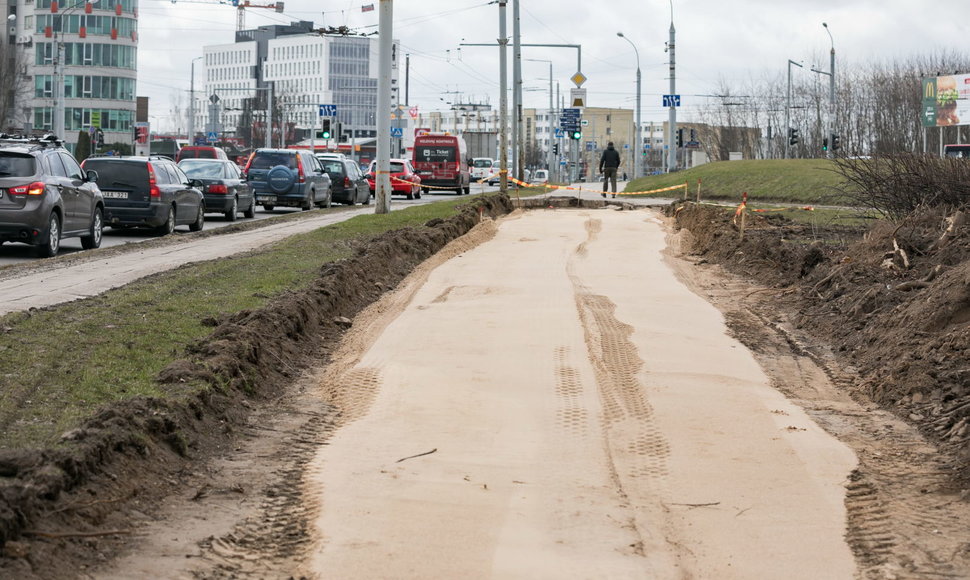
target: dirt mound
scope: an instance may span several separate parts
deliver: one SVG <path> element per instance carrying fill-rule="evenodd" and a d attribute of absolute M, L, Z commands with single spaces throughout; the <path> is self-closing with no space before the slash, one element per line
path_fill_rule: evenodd
<path fill-rule="evenodd" d="M 190 347 L 185 358 L 174 362 L 160 373 L 159 381 L 198 384 L 198 395 L 183 401 L 137 398 L 113 405 L 62 437 L 60 444 L 49 450 L 0 450 L 0 561 L 1 577 L 62 577 L 76 573 L 69 559 L 74 554 L 98 552 L 97 537 L 128 532 L 129 511 L 148 507 L 152 498 L 178 489 L 177 474 L 187 460 L 218 453 L 231 443 L 229 436 L 254 405 L 273 402 L 306 368 L 323 363 L 354 315 L 400 282 L 412 269 L 486 217 L 497 217 L 513 210 L 508 196 L 494 195 L 475 198 L 451 219 L 429 221 L 424 228 L 407 228 L 386 233 L 361 246 L 354 257 L 325 266 L 311 287 L 282 295 L 262 309 L 235 313 L 222 320 L 208 320 L 215 328 L 209 337 Z M 47 540 L 32 545 L 26 540 L 39 537 Z"/>
<path fill-rule="evenodd" d="M 970 373 L 966 365 L 970 347 L 970 234 L 959 212 L 948 216 L 940 210 L 920 212 L 897 224 L 878 222 L 867 231 L 844 228 L 821 230 L 781 219 L 749 216 L 743 238 L 731 214 L 722 209 L 684 203 L 668 210 L 681 230 L 682 248 L 776 290 L 764 292 L 757 300 L 770 301 L 787 313 L 795 331 L 812 337 L 816 344 L 829 345 L 842 364 L 858 371 L 861 392 L 903 418 L 918 425 L 922 432 L 954 455 L 964 478 L 970 475 Z"/>

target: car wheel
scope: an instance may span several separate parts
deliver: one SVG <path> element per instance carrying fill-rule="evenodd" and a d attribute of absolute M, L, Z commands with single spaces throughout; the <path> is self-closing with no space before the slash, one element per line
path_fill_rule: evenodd
<path fill-rule="evenodd" d="M 315 192 L 311 190 L 301 206 L 301 211 L 307 211 L 313 209 L 315 202 Z"/>
<path fill-rule="evenodd" d="M 422 188 L 422 192 L 426 194 L 429 193 L 429 188 Z"/>
<path fill-rule="evenodd" d="M 422 195 L 420 188 L 419 190 L 415 190 L 414 194 L 414 198 L 417 199 L 421 199 L 421 195 Z"/>
<path fill-rule="evenodd" d="M 275 207 L 275 205 L 269 204 L 264 204 L 263 207 L 264 211 L 273 211 Z"/>
<path fill-rule="evenodd" d="M 100 247 L 102 239 L 103 227 L 103 214 L 102 210 L 99 206 L 95 211 L 93 218 L 89 235 L 81 237 L 82 248 L 87 249 L 94 249 Z"/>
<path fill-rule="evenodd" d="M 371 203 L 371 196 L 369 195 L 367 196 L 366 196 L 363 202 L 362 201 L 363 205 L 370 205 Z"/>
<path fill-rule="evenodd" d="M 461 196 L 463 192 L 463 188 L 459 186 L 456 190 L 457 195 Z"/>
<path fill-rule="evenodd" d="M 201 231 L 204 226 L 205 220 L 204 216 L 205 210 L 204 204 L 200 204 L 198 208 L 197 216 L 196 221 L 190 224 L 189 227 L 190 231 L 194 232 Z"/>
<path fill-rule="evenodd" d="M 250 204 L 248 208 L 244 212 L 244 217 L 250 219 L 255 218 L 255 214 L 256 204 L 254 199 Z"/>
<path fill-rule="evenodd" d="M 236 221 L 238 214 L 238 199 L 234 197 L 230 209 L 226 211 L 225 216 L 228 221 L 232 222 Z"/>
<path fill-rule="evenodd" d="M 161 225 L 156 228 L 156 233 L 161 236 L 170 235 L 175 231 L 175 206 L 169 206 L 166 221 Z"/>
<path fill-rule="evenodd" d="M 411 191 L 407 192 L 405 196 L 407 200 L 412 200 L 414 199 L 414 195 Z"/>
<path fill-rule="evenodd" d="M 59 250 L 61 230 L 60 229 L 60 220 L 56 212 L 51 212 L 48 222 L 48 230 L 46 240 L 37 246 L 37 252 L 40 257 L 50 258 L 56 256 Z"/>
<path fill-rule="evenodd" d="M 465 186 L 464 189 L 464 193 L 465 195 L 469 195 L 470 193 L 470 186 Z"/>
<path fill-rule="evenodd" d="M 332 189 L 328 189 L 325 202 L 323 207 L 326 208 L 331 208 L 332 206 Z"/>

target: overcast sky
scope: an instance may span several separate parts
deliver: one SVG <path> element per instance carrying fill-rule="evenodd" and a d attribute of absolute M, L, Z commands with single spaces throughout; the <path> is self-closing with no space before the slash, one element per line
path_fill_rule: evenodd
<path fill-rule="evenodd" d="M 667 43 L 671 19 L 671 2 L 675 27 L 677 93 L 683 95 L 679 118 L 690 121 L 691 109 L 703 103 L 724 81 L 738 85 L 751 78 L 786 74 L 788 58 L 806 64 L 804 69 L 794 69 L 793 74 L 809 75 L 812 64 L 827 72 L 830 38 L 822 23 L 827 22 L 840 67 L 948 51 L 967 51 L 970 34 L 970 0 L 659 0 L 520 0 L 520 24 L 522 44 L 582 44 L 582 63 L 588 106 L 635 108 L 636 57 L 632 45 L 615 34 L 621 31 L 637 47 L 642 77 L 642 114 L 644 122 L 666 119 L 660 96 L 669 92 Z M 461 43 L 494 43 L 498 37 L 499 6 L 486 0 L 395 0 L 393 35 L 411 57 L 409 102 L 424 111 L 447 110 L 451 101 L 498 103 L 498 49 L 493 47 L 460 47 Z M 172 109 L 185 103 L 190 84 L 190 62 L 207 45 L 233 42 L 237 11 L 230 4 L 218 5 L 216 0 L 140 0 L 139 95 L 151 97 L 150 112 L 164 129 L 171 129 Z M 379 0 L 286 0 L 283 14 L 259 7 L 246 10 L 246 28 L 308 19 L 318 26 L 347 26 L 363 34 L 377 31 Z M 576 49 L 524 47 L 522 51 L 525 107 L 548 107 L 548 61 L 552 61 L 554 81 L 567 96 L 577 65 Z M 201 63 L 196 65 L 196 89 L 202 86 Z M 507 7 L 509 37 L 512 33 L 512 1 Z M 374 4 L 374 11 L 361 12 L 364 4 Z M 251 0 L 254 5 L 270 1 Z"/>

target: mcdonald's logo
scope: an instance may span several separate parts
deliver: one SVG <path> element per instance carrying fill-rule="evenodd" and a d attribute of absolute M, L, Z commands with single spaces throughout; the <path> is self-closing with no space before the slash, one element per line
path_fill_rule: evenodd
<path fill-rule="evenodd" d="M 924 95 L 924 99 L 936 99 L 936 78 L 930 78 L 928 79 L 924 79 L 923 85 Z"/>

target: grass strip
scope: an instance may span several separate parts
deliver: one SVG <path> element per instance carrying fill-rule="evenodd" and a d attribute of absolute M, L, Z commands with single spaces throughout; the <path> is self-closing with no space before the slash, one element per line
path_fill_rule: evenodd
<path fill-rule="evenodd" d="M 214 261 L 195 263 L 155 275 L 91 298 L 39 310 L 9 314 L 0 319 L 0 448 L 28 448 L 49 445 L 103 405 L 141 395 L 175 399 L 189 396 L 197 386 L 160 384 L 154 380 L 160 370 L 183 354 L 187 346 L 212 332 L 207 319 L 263 306 L 280 293 L 304 287 L 317 276 L 322 265 L 351 256 L 357 244 L 381 233 L 410 226 L 421 227 L 430 219 L 451 217 L 465 197 L 383 214 L 368 214 L 286 239 L 261 250 Z"/>

